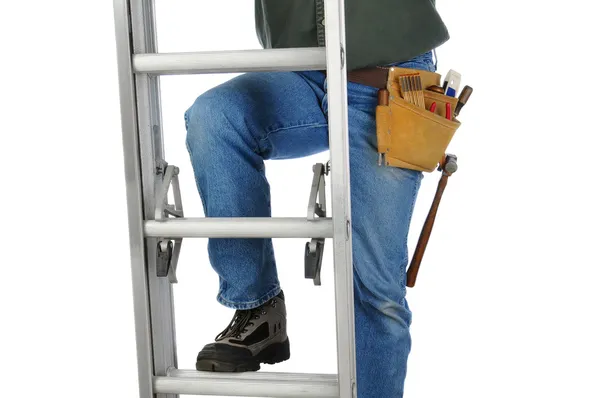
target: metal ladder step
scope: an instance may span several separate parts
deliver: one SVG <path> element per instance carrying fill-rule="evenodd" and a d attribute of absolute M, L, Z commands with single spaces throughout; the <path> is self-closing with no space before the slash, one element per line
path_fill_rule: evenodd
<path fill-rule="evenodd" d="M 305 218 L 288 218 L 284 217 L 276 218 L 259 217 L 253 218 L 227 218 L 208 217 L 204 218 L 187 218 L 167 219 L 163 221 L 147 220 L 144 224 L 144 232 L 146 237 L 176 238 L 333 238 L 333 223 L 331 218 L 322 218 L 310 221 Z"/>
<path fill-rule="evenodd" d="M 174 369 L 168 372 L 168 376 L 155 376 L 153 380 L 155 394 L 209 395 L 257 397 L 277 397 L 287 398 L 310 397 L 319 397 L 328 398 L 339 397 L 338 376 L 333 374 L 275 373 L 266 372 L 231 374 L 200 372 L 192 370 L 180 370 Z"/>
<path fill-rule="evenodd" d="M 293 71 L 326 70 L 326 53 L 324 48 L 298 48 L 294 49 L 274 49 L 227 51 L 195 52 L 133 54 L 133 68 L 135 73 L 142 73 L 163 75 L 182 74 L 251 72 L 262 71 Z"/>

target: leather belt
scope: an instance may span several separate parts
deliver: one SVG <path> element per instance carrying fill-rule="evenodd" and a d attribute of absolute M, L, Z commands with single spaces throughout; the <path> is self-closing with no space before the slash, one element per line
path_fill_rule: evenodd
<path fill-rule="evenodd" d="M 348 81 L 373 87 L 377 88 L 382 89 L 386 88 L 388 78 L 389 68 L 379 67 L 371 67 L 350 71 L 347 74 L 347 79 Z"/>

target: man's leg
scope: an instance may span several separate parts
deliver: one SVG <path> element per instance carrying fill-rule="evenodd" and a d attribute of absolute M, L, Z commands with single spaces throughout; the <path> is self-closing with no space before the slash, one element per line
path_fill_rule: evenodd
<path fill-rule="evenodd" d="M 348 87 L 349 115 L 350 167 L 354 276 L 358 398 L 403 397 L 407 361 L 411 346 L 410 332 L 411 314 L 406 300 L 405 273 L 408 262 L 407 238 L 413 210 L 423 174 L 412 170 L 378 166 L 376 130 L 374 111 L 377 104 L 377 89 L 350 83 Z M 410 68 L 433 70 L 433 64 L 427 55 L 399 66 Z"/>
<path fill-rule="evenodd" d="M 406 241 L 411 217 L 422 174 L 414 171 L 377 166 L 377 159 L 374 110 L 377 103 L 377 89 L 350 83 L 348 91 L 349 99 L 350 165 L 352 201 L 357 363 L 359 398 L 402 397 L 408 355 L 411 343 L 409 329 L 411 314 L 405 299 L 405 270 L 408 260 Z M 243 96 L 232 95 L 238 91 L 231 89 L 204 95 L 188 112 L 188 144 L 207 216 L 211 211 L 203 187 L 210 185 L 207 180 L 217 178 L 213 188 L 221 188 L 221 195 L 238 204 L 240 195 L 229 196 L 228 192 L 239 192 L 234 178 L 227 177 L 232 174 L 240 178 L 235 166 L 222 159 L 215 168 L 207 159 L 198 164 L 195 159 L 199 158 L 195 142 L 210 141 L 213 150 L 206 150 L 205 156 L 220 159 L 221 146 L 234 153 L 246 171 L 255 170 L 261 178 L 247 178 L 258 183 L 249 188 L 242 177 L 243 192 L 251 192 L 257 184 L 266 193 L 263 200 L 268 208 L 268 187 L 262 171 L 262 161 L 255 155 L 264 150 L 257 144 L 257 150 L 247 150 L 254 144 L 251 131 L 256 124 L 251 118 L 240 123 L 226 105 L 216 105 L 222 96 L 235 103 L 234 109 L 246 109 L 246 101 L 254 96 L 245 87 Z M 272 134 L 275 143 L 286 150 L 265 149 L 264 153 L 274 152 L 280 158 L 306 155 L 325 149 L 327 145 L 325 116 L 316 119 L 300 120 L 297 127 L 300 139 L 286 148 L 286 135 Z M 228 250 L 236 251 L 236 243 L 244 240 L 221 240 L 229 246 L 214 246 L 211 262 L 221 277 L 220 302 L 235 308 L 241 303 L 232 304 L 222 296 L 229 286 L 225 282 L 230 274 L 236 275 L 241 272 L 237 262 L 219 261 L 231 255 Z M 279 123 L 286 123 L 289 111 L 293 118 L 288 127 L 295 131 L 293 120 L 297 120 L 296 112 L 308 108 L 296 98 L 290 106 L 283 105 L 279 112 L 273 112 L 282 119 L 276 123 L 275 132 L 285 131 L 285 125 L 277 127 Z M 289 98 L 291 87 L 303 87 L 294 81 L 282 92 L 264 90 L 266 81 L 247 85 L 261 92 L 271 106 L 277 106 L 281 95 Z M 302 153 L 294 151 L 294 145 L 306 145 L 313 135 L 302 133 L 305 127 L 319 131 L 320 144 Z M 315 80 L 308 85 L 313 92 L 315 103 L 319 104 L 322 97 L 321 82 L 316 75 L 311 75 Z M 430 58 L 401 65 L 410 68 L 434 70 Z M 240 114 L 259 117 L 265 110 L 259 104 Z M 245 256 L 236 256 L 237 260 L 252 270 L 259 266 L 250 261 L 244 261 Z M 271 247 L 270 273 L 277 281 Z M 242 295 L 254 286 L 249 280 L 248 285 L 237 292 Z M 260 285 L 261 278 L 252 272 L 251 280 Z M 207 104 L 220 109 L 217 116 L 208 109 Z M 193 131 L 199 131 L 201 139 L 189 138 Z M 206 131 L 220 131 L 215 140 Z M 240 308 L 249 308 L 253 305 L 242 300 Z M 222 181 L 233 181 L 228 188 L 223 188 Z M 225 170 L 224 176 L 215 177 L 219 170 Z M 313 107 L 312 101 L 308 107 L 313 117 Z M 230 135 L 226 131 L 244 132 Z M 210 121 L 223 120 L 212 125 Z M 253 303 L 262 302 L 254 297 Z M 227 129 L 216 128 L 223 124 Z M 207 123 L 210 128 L 201 127 Z"/>
<path fill-rule="evenodd" d="M 239 76 L 201 95 L 185 114 L 187 133 L 187 144 L 206 217 L 269 217 L 271 213 L 269 184 L 265 175 L 264 159 L 283 159 L 311 155 L 327 149 L 327 122 L 321 108 L 324 76 L 318 72 L 298 73 L 275 72 L 271 73 L 252 73 Z M 290 356 L 285 325 L 285 306 L 278 279 L 271 239 L 209 239 L 208 247 L 210 262 L 220 278 L 218 301 L 228 307 L 238 310 L 231 324 L 218 336 L 217 343 L 209 345 L 199 354 L 197 366 L 198 370 L 233 371 L 256 370 L 260 363 L 280 362 Z"/>
<path fill-rule="evenodd" d="M 378 166 L 374 123 L 373 116 L 369 110 L 360 111 L 351 106 L 349 112 L 349 122 L 352 127 L 350 143 L 351 191 L 355 301 L 355 315 L 358 385 L 359 398 L 402 397 L 407 360 L 411 344 L 410 332 L 411 314 L 405 299 L 405 269 L 408 262 L 407 237 L 414 204 L 422 176 L 419 172 L 396 168 Z M 377 91 L 373 90 L 373 101 L 377 101 Z"/>

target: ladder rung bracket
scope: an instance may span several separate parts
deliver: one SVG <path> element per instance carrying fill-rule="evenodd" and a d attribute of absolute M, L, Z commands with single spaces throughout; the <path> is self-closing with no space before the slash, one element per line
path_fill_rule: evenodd
<path fill-rule="evenodd" d="M 293 218 L 279 217 L 222 218 L 212 217 L 204 218 L 183 218 L 169 219 L 162 221 L 145 221 L 144 230 L 146 237 L 176 238 L 333 238 L 333 224 L 331 218 L 320 218 L 310 222 L 304 217 Z"/>
<path fill-rule="evenodd" d="M 325 48 L 309 48 L 224 51 L 141 54 L 133 55 L 133 66 L 135 73 L 144 73 L 164 75 L 172 75 L 210 73 L 235 73 L 265 71 L 293 71 L 326 70 L 326 61 Z"/>
<path fill-rule="evenodd" d="M 159 394 L 210 395 L 224 396 L 267 397 L 287 398 L 310 397 L 325 397 L 330 398 L 339 397 L 338 377 L 334 374 L 271 373 L 265 372 L 234 374 L 226 374 L 192 371 L 194 370 L 171 370 L 168 376 L 154 377 L 154 393 Z"/>

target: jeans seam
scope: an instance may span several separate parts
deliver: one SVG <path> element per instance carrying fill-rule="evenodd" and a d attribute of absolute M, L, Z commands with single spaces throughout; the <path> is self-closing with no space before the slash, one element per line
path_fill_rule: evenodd
<path fill-rule="evenodd" d="M 326 127 L 327 125 L 328 124 L 320 123 L 305 123 L 307 124 L 302 124 L 284 127 L 279 128 L 272 130 L 267 131 L 267 132 L 266 136 L 261 139 L 261 141 L 268 139 L 271 134 L 276 133 L 282 131 L 290 130 L 298 128 L 302 128 L 311 127 L 311 128 Z"/>
<path fill-rule="evenodd" d="M 413 214 L 419 189 L 418 185 L 420 185 L 421 181 L 417 181 L 417 183 L 413 184 L 412 195 L 412 199 L 410 209 L 409 219 L 412 219 Z M 404 247 L 408 247 L 408 231 L 404 239 Z M 403 272 L 404 276 L 406 274 L 406 270 L 404 268 Z M 406 260 L 408 261 L 408 253 L 406 253 Z"/>
<path fill-rule="evenodd" d="M 259 138 L 257 141 L 257 147 L 252 151 L 255 153 L 260 155 L 266 151 L 263 148 L 263 143 L 268 140 L 271 134 L 277 133 L 281 131 L 292 130 L 298 128 L 304 128 L 309 127 L 314 128 L 323 127 L 327 127 L 327 124 L 321 123 L 307 123 L 305 124 L 299 124 L 294 126 L 280 127 L 273 130 L 268 130 L 264 137 Z"/>
<path fill-rule="evenodd" d="M 267 130 L 266 135 L 259 139 L 258 146 L 254 152 L 259 154 L 264 152 L 261 147 L 261 144 L 265 142 L 269 139 L 272 134 L 283 131 L 291 130 L 299 128 L 317 128 L 326 127 L 328 124 L 320 123 L 305 123 L 307 124 L 302 124 L 284 127 L 279 128 L 271 130 Z"/>
<path fill-rule="evenodd" d="M 250 309 L 259 307 L 267 302 L 274 297 L 278 295 L 281 291 L 281 287 L 277 284 L 275 287 L 262 296 L 257 299 L 252 301 L 238 302 L 233 302 L 228 300 L 223 297 L 222 293 L 219 293 L 217 300 L 220 303 L 225 306 L 233 309 L 242 310 Z"/>

